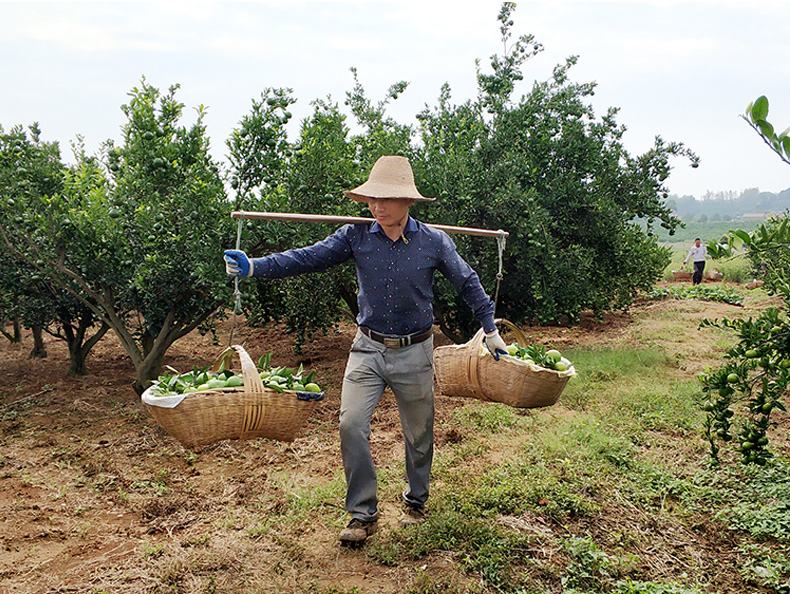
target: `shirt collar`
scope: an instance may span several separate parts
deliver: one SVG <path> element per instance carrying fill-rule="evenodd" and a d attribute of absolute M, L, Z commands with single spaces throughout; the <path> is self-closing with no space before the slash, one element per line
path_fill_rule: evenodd
<path fill-rule="evenodd" d="M 417 225 L 414 219 L 409 215 L 407 215 L 407 219 L 405 227 L 403 231 L 404 233 L 409 232 L 413 232 L 417 230 Z M 374 221 L 370 228 L 370 233 L 383 233 L 383 230 L 377 221 Z"/>

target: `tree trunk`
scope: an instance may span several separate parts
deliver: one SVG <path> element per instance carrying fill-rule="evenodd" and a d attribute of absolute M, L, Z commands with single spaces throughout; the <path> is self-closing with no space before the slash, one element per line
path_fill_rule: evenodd
<path fill-rule="evenodd" d="M 70 364 L 69 375 L 78 376 L 88 375 L 88 371 L 85 363 L 87 356 L 93 347 L 104 335 L 110 328 L 108 324 L 103 324 L 89 340 L 84 340 L 85 331 L 90 323 L 86 320 L 81 320 L 81 324 L 77 333 L 72 335 L 74 339 L 68 342 L 70 357 Z"/>
<path fill-rule="evenodd" d="M 47 353 L 43 339 L 43 328 L 39 325 L 33 325 L 31 328 L 34 340 L 34 346 L 30 354 L 30 358 L 47 358 Z"/>
<path fill-rule="evenodd" d="M 137 367 L 136 371 L 137 377 L 132 387 L 139 396 L 151 385 L 151 382 L 159 376 L 163 367 L 164 355 L 171 344 L 167 344 L 156 350 L 156 352 L 149 352 L 141 365 Z"/>
<path fill-rule="evenodd" d="M 22 343 L 22 334 L 20 318 L 17 314 L 13 320 L 13 336 L 12 343 Z"/>
<path fill-rule="evenodd" d="M 354 320 L 356 320 L 359 313 L 359 309 L 358 305 L 357 296 L 355 292 L 349 289 L 345 286 L 340 286 L 339 291 L 341 298 L 346 304 Z"/>
<path fill-rule="evenodd" d="M 465 339 L 460 333 L 454 332 L 447 322 L 444 311 L 438 304 L 434 304 L 434 313 L 435 320 L 443 334 L 456 344 L 461 344 L 467 342 L 468 339 Z"/>
<path fill-rule="evenodd" d="M 18 344 L 22 342 L 22 336 L 20 320 L 18 314 L 11 320 L 12 324 L 12 332 L 6 332 L 4 327 L 6 321 L 2 320 L 2 327 L 0 327 L 0 332 L 4 337 L 8 339 L 10 343 L 14 344 Z"/>

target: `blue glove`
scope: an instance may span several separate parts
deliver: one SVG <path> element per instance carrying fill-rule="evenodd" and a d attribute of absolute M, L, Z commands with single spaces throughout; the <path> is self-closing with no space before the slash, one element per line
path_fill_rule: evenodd
<path fill-rule="evenodd" d="M 226 265 L 226 271 L 229 276 L 234 277 L 248 277 L 252 276 L 253 268 L 252 262 L 248 257 L 245 252 L 237 250 L 226 250 L 224 253 L 224 258 Z"/>
<path fill-rule="evenodd" d="M 487 348 L 496 361 L 499 361 L 499 356 L 502 355 L 507 354 L 507 347 L 496 328 L 492 333 L 486 333 L 485 336 L 484 342 Z"/>

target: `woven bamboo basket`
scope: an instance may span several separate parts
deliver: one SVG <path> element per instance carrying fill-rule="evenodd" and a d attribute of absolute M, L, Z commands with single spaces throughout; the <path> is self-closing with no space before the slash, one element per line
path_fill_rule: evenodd
<path fill-rule="evenodd" d="M 708 280 L 715 281 L 720 281 L 723 279 L 723 275 L 717 268 L 712 270 L 706 270 L 704 274 L 704 278 Z"/>
<path fill-rule="evenodd" d="M 282 393 L 264 387 L 254 362 L 242 346 L 234 344 L 220 355 L 212 369 L 216 372 L 224 360 L 227 369 L 234 354 L 239 356 L 244 383 L 243 387 L 206 390 L 189 394 L 177 405 L 171 408 L 149 404 L 146 400 L 156 400 L 143 394 L 143 400 L 148 411 L 160 426 L 185 446 L 196 448 L 227 439 L 249 440 L 263 437 L 286 442 L 293 441 L 324 394 L 288 391 Z"/>
<path fill-rule="evenodd" d="M 684 270 L 672 270 L 672 274 L 675 280 L 690 280 L 694 274 L 692 272 Z"/>
<path fill-rule="evenodd" d="M 534 408 L 551 406 L 557 402 L 569 378 L 575 374 L 573 367 L 563 372 L 542 368 L 509 355 L 501 355 L 497 362 L 483 346 L 484 333 L 482 329 L 466 344 L 437 347 L 434 351 L 435 375 L 439 392 L 448 396 L 475 398 L 485 401 L 500 402 L 517 408 Z M 507 326 L 515 335 L 519 345 L 527 345 L 526 338 L 519 328 L 507 320 L 498 318 L 497 323 Z"/>

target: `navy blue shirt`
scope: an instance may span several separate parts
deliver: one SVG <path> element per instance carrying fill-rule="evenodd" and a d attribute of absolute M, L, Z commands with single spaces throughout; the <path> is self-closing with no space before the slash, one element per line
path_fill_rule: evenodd
<path fill-rule="evenodd" d="M 435 270 L 440 271 L 452 284 L 468 305 L 487 333 L 494 332 L 494 303 L 485 292 L 475 271 L 458 255 L 455 245 L 446 233 L 409 217 L 404 229 L 405 243 L 402 237 L 393 242 L 385 233 L 378 223 L 345 225 L 325 239 L 311 246 L 253 259 L 253 277 L 280 278 L 311 272 L 319 272 L 352 259 L 355 263 L 358 283 L 358 324 L 384 334 L 404 335 L 426 330 L 434 324 L 433 306 L 433 283 Z"/>

